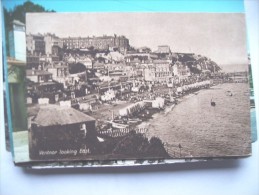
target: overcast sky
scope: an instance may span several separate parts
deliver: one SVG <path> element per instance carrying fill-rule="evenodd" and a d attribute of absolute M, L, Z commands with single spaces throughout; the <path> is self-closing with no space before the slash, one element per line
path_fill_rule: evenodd
<path fill-rule="evenodd" d="M 147 46 L 154 50 L 160 45 L 169 45 L 173 52 L 190 52 L 207 56 L 220 65 L 233 64 L 242 64 L 247 63 L 246 32 L 245 17 L 243 13 L 228 13 L 224 14 L 220 13 L 141 13 L 136 13 L 31 13 L 27 14 L 26 19 L 27 33 L 54 33 L 60 37 L 75 37 L 79 36 L 84 37 L 89 36 L 116 35 L 125 35 L 129 40 L 131 45 L 135 47 Z"/>

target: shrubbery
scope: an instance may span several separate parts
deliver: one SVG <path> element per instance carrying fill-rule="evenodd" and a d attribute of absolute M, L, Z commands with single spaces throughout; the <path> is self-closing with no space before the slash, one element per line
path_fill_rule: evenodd
<path fill-rule="evenodd" d="M 155 137 L 151 137 L 150 141 L 142 134 L 138 134 L 134 131 L 130 133 L 120 141 L 118 143 L 114 149 L 113 149 L 112 153 L 117 155 L 121 155 L 129 157 L 140 157 L 138 158 L 149 157 L 153 158 L 155 157 L 166 158 L 170 157 L 169 156 L 164 147 L 162 142 L 159 138 Z"/>

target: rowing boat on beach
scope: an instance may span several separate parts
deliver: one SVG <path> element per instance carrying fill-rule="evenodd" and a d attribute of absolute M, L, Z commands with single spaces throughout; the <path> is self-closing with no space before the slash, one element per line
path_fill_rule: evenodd
<path fill-rule="evenodd" d="M 117 128 L 122 129 L 127 128 L 130 126 L 126 124 L 115 123 L 117 122 L 110 121 L 111 124 L 113 128 Z"/>

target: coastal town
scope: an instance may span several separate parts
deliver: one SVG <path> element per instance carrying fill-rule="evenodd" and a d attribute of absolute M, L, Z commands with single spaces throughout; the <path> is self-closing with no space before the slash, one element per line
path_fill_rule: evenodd
<path fill-rule="evenodd" d="M 59 37 L 53 33 L 33 34 L 28 33 L 26 37 L 26 98 L 31 158 L 44 158 L 52 153 L 56 154 L 57 149 L 67 150 L 67 155 L 71 155 L 68 151 L 76 151 L 71 148 L 80 148 L 80 151 L 88 151 L 84 154 L 92 154 L 105 151 L 105 146 L 99 147 L 103 143 L 107 144 L 107 140 L 119 140 L 130 135 L 134 132 L 145 137 L 149 129 L 143 126 L 142 123 L 149 120 L 154 120 L 153 115 L 157 113 L 168 113 L 186 96 L 192 94 L 197 95 L 201 89 L 207 89 L 216 84 L 227 82 L 248 82 L 247 72 L 224 73 L 218 64 L 206 56 L 194 53 L 181 53 L 172 51 L 169 45 L 158 45 L 155 50 L 145 46 L 137 48 L 130 44 L 130 40 L 123 35 L 111 35 L 79 37 Z M 156 142 L 163 147 L 167 144 L 160 141 Z M 151 152 L 150 156 L 160 156 Z M 51 152 L 48 148 L 57 148 Z M 17 21 L 16 25 L 24 25 Z M 211 105 L 215 104 L 211 98 Z M 231 90 L 227 95 L 231 96 Z M 163 153 L 162 158 L 167 156 Z M 80 136 L 81 141 L 77 141 Z"/>
<path fill-rule="evenodd" d="M 60 38 L 53 34 L 37 35 L 28 34 L 26 38 L 27 46 L 27 68 L 26 72 L 27 80 L 27 103 L 32 105 L 45 103 L 52 104 L 67 105 L 88 114 L 101 121 L 109 121 L 125 117 L 136 116 L 148 106 L 159 109 L 163 109 L 166 104 L 175 103 L 178 97 L 193 90 L 210 86 L 210 80 L 212 76 L 217 77 L 223 77 L 223 73 L 219 73 L 220 68 L 217 64 L 206 57 L 190 53 L 173 53 L 168 45 L 164 45 L 158 46 L 157 50 L 153 51 L 146 47 L 136 49 L 131 47 L 127 38 L 123 36 L 112 36 L 92 37 Z M 142 113 L 143 116 L 147 117 L 149 116 Z"/>
<path fill-rule="evenodd" d="M 256 66 L 255 45 L 256 17 L 255 3 L 243 1 L 220 2 L 140 1 L 72 1 L 2 0 L 2 72 L 3 83 L 0 87 L 3 93 L 2 134 L 1 162 L 3 181 L 0 194 L 12 194 L 16 192 L 32 194 L 35 189 L 40 194 L 53 193 L 74 194 L 96 193 L 115 194 L 131 192 L 157 194 L 165 192 L 189 194 L 225 193 L 254 192 L 258 187 L 254 181 L 258 179 L 255 174 L 258 141 L 256 107 L 258 101 L 256 87 Z M 218 188 L 219 184 L 223 184 L 227 188 Z"/>

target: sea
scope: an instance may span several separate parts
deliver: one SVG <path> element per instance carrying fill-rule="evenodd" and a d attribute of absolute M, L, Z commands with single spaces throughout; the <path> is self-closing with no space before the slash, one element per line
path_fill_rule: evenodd
<path fill-rule="evenodd" d="M 144 125 L 148 130 L 146 136 L 149 138 L 155 136 L 160 138 L 164 144 L 166 149 L 171 157 L 175 158 L 210 157 L 224 157 L 228 156 L 232 157 L 239 156 L 249 156 L 251 152 L 250 104 L 249 97 L 249 87 L 247 83 L 224 83 L 207 89 L 203 89 L 198 92 L 198 94 L 190 94 L 181 98 L 176 106 L 170 112 L 161 112 L 154 115 L 153 119 L 141 124 L 142 128 Z M 211 101 L 215 102 L 215 106 L 211 106 Z"/>

